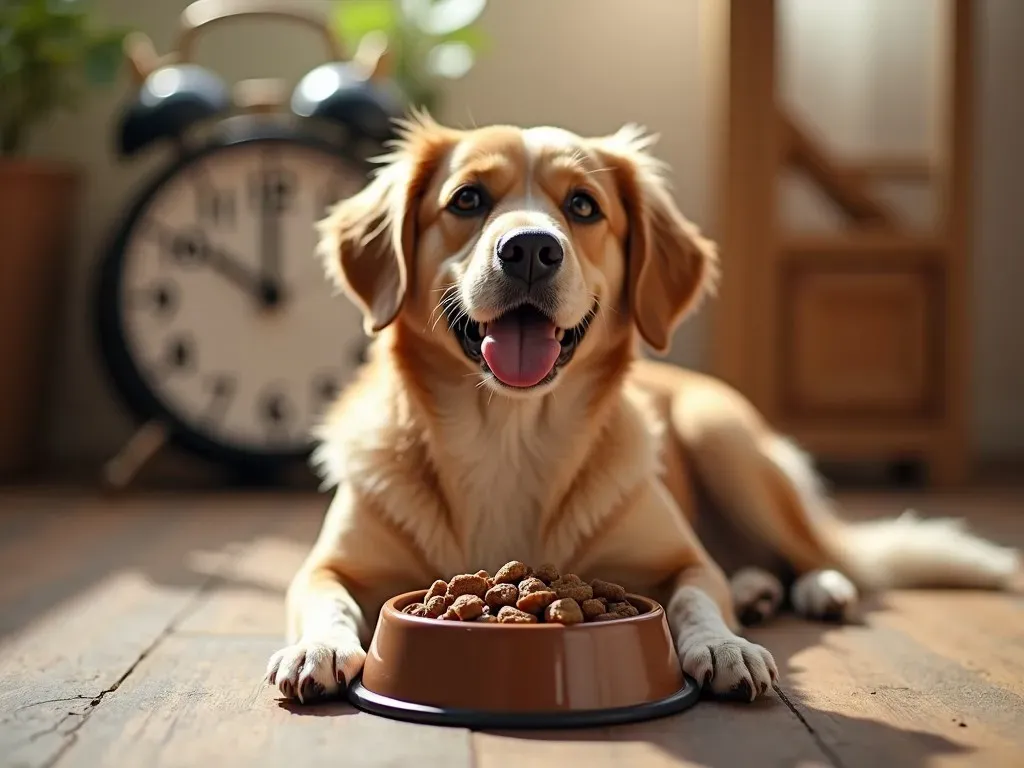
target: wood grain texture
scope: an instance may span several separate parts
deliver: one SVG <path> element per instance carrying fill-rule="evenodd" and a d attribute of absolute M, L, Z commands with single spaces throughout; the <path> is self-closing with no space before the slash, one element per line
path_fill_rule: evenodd
<path fill-rule="evenodd" d="M 840 768 L 1024 765 L 1024 594 L 960 592 L 894 592 L 868 604 L 862 625 L 841 628 L 786 619 L 750 634 L 773 651 L 782 673 L 782 695 L 750 706 L 703 701 L 680 716 L 634 725 L 572 732 L 472 734 L 464 730 L 421 727 L 364 715 L 341 703 L 305 708 L 283 704 L 261 680 L 266 660 L 283 640 L 283 591 L 316 534 L 326 502 L 321 496 L 188 496 L 111 501 L 97 498 L 0 495 L 0 581 L 5 589 L 0 611 L 0 767 L 311 765 L 349 766 L 510 767 L 665 768 L 679 766 L 836 766 Z M 1009 544 L 1024 545 L 1024 492 L 994 491 L 935 496 L 875 494 L 843 498 L 846 515 L 860 520 L 916 507 L 929 514 L 967 516 L 975 530 Z"/>
<path fill-rule="evenodd" d="M 472 765 L 468 731 L 412 725 L 366 715 L 342 703 L 304 708 L 281 703 L 260 678 L 266 660 L 278 644 L 271 638 L 211 635 L 168 637 L 102 705 L 79 732 L 77 742 L 59 764 L 60 768 L 98 768 L 104 766 L 145 766 L 156 768 L 207 766 L 270 766 L 293 765 L 355 768 L 416 765 L 425 768 L 461 768 Z"/>
<path fill-rule="evenodd" d="M 227 505 L 215 497 L 189 498 L 105 499 L 45 494 L 0 496 L 0 530 L 21 531 L 14 541 L 5 542 L 0 556 L 0 765 L 47 766 L 74 742 L 74 734 L 147 653 L 188 615 L 204 591 L 223 581 L 220 572 L 258 531 L 273 531 L 278 524 L 274 499 L 233 497 Z"/>
<path fill-rule="evenodd" d="M 847 768 L 884 765 L 915 766 L 976 766 L 1019 765 L 1024 763 L 1024 700 L 1012 692 L 989 684 L 981 675 L 937 654 L 905 634 L 870 618 L 867 626 L 829 630 L 790 618 L 752 635 L 772 649 L 782 673 L 788 701 L 837 763 Z"/>

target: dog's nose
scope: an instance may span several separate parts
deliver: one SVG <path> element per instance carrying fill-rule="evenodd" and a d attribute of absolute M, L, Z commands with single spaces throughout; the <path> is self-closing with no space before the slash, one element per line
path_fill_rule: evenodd
<path fill-rule="evenodd" d="M 517 229 L 509 232 L 502 236 L 496 245 L 496 254 L 502 269 L 507 275 L 523 282 L 529 287 L 549 279 L 555 274 L 563 262 L 564 254 L 561 244 L 555 236 L 543 230 L 531 229 Z"/>

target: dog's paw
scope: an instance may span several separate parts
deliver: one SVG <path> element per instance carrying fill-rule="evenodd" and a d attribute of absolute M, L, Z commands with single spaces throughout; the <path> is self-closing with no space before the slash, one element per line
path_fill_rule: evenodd
<path fill-rule="evenodd" d="M 734 635 L 698 635 L 682 643 L 679 651 L 684 672 L 694 678 L 706 690 L 710 690 L 716 697 L 749 701 L 766 694 L 778 679 L 778 671 L 771 653 L 764 648 Z"/>
<path fill-rule="evenodd" d="M 736 615 L 743 625 L 752 626 L 763 623 L 775 615 L 782 601 L 784 589 L 779 579 L 765 570 L 754 567 L 738 570 L 730 579 L 730 586 Z"/>
<path fill-rule="evenodd" d="M 850 618 L 858 602 L 858 589 L 844 574 L 834 570 L 815 570 L 802 575 L 794 584 L 791 590 L 791 601 L 796 612 L 803 617 L 817 620 L 842 622 Z"/>
<path fill-rule="evenodd" d="M 297 700 L 301 703 L 337 696 L 362 668 L 366 654 L 358 644 L 343 644 L 315 641 L 301 641 L 273 653 L 267 667 L 265 682 L 276 687 L 285 698 Z"/>

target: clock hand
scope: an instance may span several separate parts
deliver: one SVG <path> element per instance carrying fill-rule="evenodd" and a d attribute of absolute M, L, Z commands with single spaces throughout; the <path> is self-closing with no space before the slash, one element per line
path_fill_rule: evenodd
<path fill-rule="evenodd" d="M 286 189 L 282 179 L 276 173 L 264 176 L 260 199 L 260 258 L 262 281 L 262 299 L 264 306 L 271 307 L 281 299 L 281 217 Z"/>
<path fill-rule="evenodd" d="M 251 268 L 228 252 L 213 245 L 202 231 L 190 229 L 177 232 L 155 224 L 165 248 L 170 257 L 181 265 L 195 268 L 208 267 L 237 286 L 260 302 L 265 303 L 265 285 Z"/>
<path fill-rule="evenodd" d="M 257 274 L 241 261 L 226 251 L 212 246 L 207 246 L 207 255 L 205 261 L 211 268 L 222 276 L 262 302 L 265 296 L 264 283 Z"/>

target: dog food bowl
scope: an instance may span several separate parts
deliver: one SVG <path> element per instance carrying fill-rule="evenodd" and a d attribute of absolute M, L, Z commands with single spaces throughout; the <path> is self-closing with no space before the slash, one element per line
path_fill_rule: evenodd
<path fill-rule="evenodd" d="M 695 681 L 682 673 L 662 606 L 650 599 L 629 594 L 627 598 L 640 615 L 612 621 L 564 626 L 556 624 L 513 624 L 443 621 L 401 613 L 403 607 L 423 599 L 426 590 L 393 597 L 383 606 L 362 673 L 349 687 L 350 701 L 361 710 L 400 720 L 480 729 L 545 728 L 577 728 L 640 721 L 677 713 L 695 704 L 701 694 Z"/>

